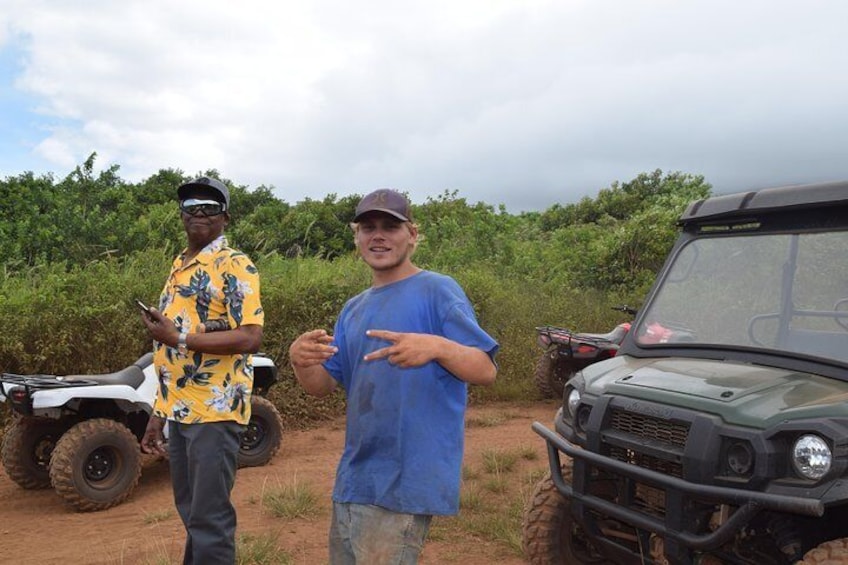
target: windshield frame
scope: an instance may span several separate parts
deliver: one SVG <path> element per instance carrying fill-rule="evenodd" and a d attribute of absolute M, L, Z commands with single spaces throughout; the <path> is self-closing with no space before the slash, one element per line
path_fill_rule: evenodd
<path fill-rule="evenodd" d="M 666 357 L 673 356 L 738 361 L 813 373 L 848 380 L 848 361 L 769 347 L 729 343 L 698 343 L 694 341 L 680 341 L 672 343 L 648 343 L 638 338 L 639 331 L 644 331 L 656 300 L 666 284 L 672 283 L 683 251 L 697 240 L 779 235 L 790 236 L 790 246 L 786 257 L 780 284 L 779 316 L 777 343 L 785 343 L 793 315 L 805 312 L 793 306 L 794 274 L 798 267 L 798 243 L 802 235 L 848 231 L 848 223 L 834 210 L 817 209 L 782 213 L 778 211 L 753 217 L 738 216 L 731 221 L 711 219 L 707 221 L 687 223 L 666 261 L 633 325 L 633 329 L 622 344 L 620 353 L 637 357 Z"/>

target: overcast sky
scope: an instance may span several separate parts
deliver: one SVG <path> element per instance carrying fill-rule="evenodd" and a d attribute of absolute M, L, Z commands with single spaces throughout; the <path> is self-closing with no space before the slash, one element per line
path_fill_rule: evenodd
<path fill-rule="evenodd" d="M 121 177 L 135 183 L 166 167 L 192 174 L 212 168 L 241 185 L 274 187 L 277 196 L 289 202 L 395 187 L 409 192 L 416 204 L 451 189 L 471 201 L 506 205 L 510 211 L 538 210 L 596 195 L 600 189 L 657 169 L 703 175 L 719 193 L 769 186 L 848 178 L 848 2 L 764 0 L 649 1 L 621 0 L 431 0 L 423 1 L 253 0 L 0 0 L 0 179 L 30 171 L 64 177 L 96 150 L 98 169 L 118 163 Z"/>

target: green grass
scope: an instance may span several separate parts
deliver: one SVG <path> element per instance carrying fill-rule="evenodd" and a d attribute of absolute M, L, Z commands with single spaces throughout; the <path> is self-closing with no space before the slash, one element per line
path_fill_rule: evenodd
<path fill-rule="evenodd" d="M 463 479 L 459 515 L 450 517 L 436 517 L 432 523 L 429 536 L 430 540 L 463 547 L 473 546 L 475 539 L 500 547 L 492 555 L 504 555 L 508 553 L 523 558 L 522 529 L 524 509 L 540 479 L 546 475 L 547 467 L 538 462 L 539 455 L 532 446 L 523 445 L 512 449 L 492 449 L 484 451 L 478 468 L 467 466 L 463 467 Z M 460 550 L 455 553 L 442 554 L 442 558 L 449 562 L 461 563 L 468 552 Z"/>
<path fill-rule="evenodd" d="M 510 482 L 508 478 L 498 474 L 488 478 L 482 483 L 483 488 L 488 491 L 495 494 L 504 494 L 509 490 Z"/>
<path fill-rule="evenodd" d="M 262 504 L 273 516 L 281 518 L 304 518 L 317 516 L 321 513 L 320 498 L 309 483 L 300 481 L 295 477 L 289 483 L 264 491 L 262 495 Z"/>
<path fill-rule="evenodd" d="M 522 530 L 521 526 L 524 506 L 522 498 L 512 498 L 504 505 L 491 503 L 474 512 L 469 512 L 460 518 L 457 525 L 465 531 L 481 538 L 493 540 L 510 549 L 513 554 L 523 555 L 522 542 Z"/>
<path fill-rule="evenodd" d="M 473 480 L 479 478 L 480 474 L 477 470 L 467 466 L 462 466 L 462 472 L 461 477 L 463 481 L 468 481 Z"/>
<path fill-rule="evenodd" d="M 143 523 L 146 525 L 156 524 L 167 520 L 171 518 L 176 515 L 172 509 L 167 509 L 154 512 L 148 512 L 144 514 L 143 519 Z"/>
<path fill-rule="evenodd" d="M 484 496 L 477 487 L 472 487 L 465 489 L 463 489 L 460 495 L 460 512 L 468 511 L 472 511 L 471 512 L 480 510 L 484 504 Z"/>
<path fill-rule="evenodd" d="M 547 475 L 549 470 L 548 467 L 541 467 L 530 472 L 525 476 L 523 481 L 525 486 L 532 488 Z"/>
<path fill-rule="evenodd" d="M 516 449 L 519 458 L 529 461 L 534 461 L 538 460 L 539 456 L 537 452 L 534 447 L 527 445 L 523 445 Z"/>
<path fill-rule="evenodd" d="M 266 534 L 254 535 L 246 534 L 238 537 L 236 549 L 236 565 L 294 565 L 293 557 L 284 549 L 279 546 L 279 541 L 276 535 Z"/>
<path fill-rule="evenodd" d="M 278 539 L 276 535 L 266 533 L 257 535 L 246 534 L 238 536 L 236 540 L 236 565 L 294 565 L 295 561 L 289 552 L 280 547 Z M 178 565 L 181 561 L 180 557 L 172 557 L 162 543 L 158 543 L 154 553 L 145 557 L 141 562 L 144 565 Z M 115 565 L 126 565 L 130 564 L 123 556 L 114 561 Z"/>
<path fill-rule="evenodd" d="M 469 417 L 466 421 L 466 428 L 475 428 L 477 427 L 486 428 L 498 426 L 506 421 L 507 417 L 503 414 L 497 413 L 499 414 L 488 414 L 476 417 Z"/>
<path fill-rule="evenodd" d="M 490 474 L 509 472 L 514 469 L 521 456 L 521 454 L 515 450 L 486 450 L 482 452 L 484 470 Z"/>

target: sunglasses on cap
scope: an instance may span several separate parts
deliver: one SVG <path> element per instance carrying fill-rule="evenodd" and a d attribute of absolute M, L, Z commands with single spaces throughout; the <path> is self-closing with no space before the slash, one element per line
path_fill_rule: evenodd
<path fill-rule="evenodd" d="M 220 215 L 226 211 L 226 207 L 224 203 L 213 200 L 190 198 L 180 202 L 180 210 L 185 213 L 191 216 L 202 216 L 207 217 Z"/>

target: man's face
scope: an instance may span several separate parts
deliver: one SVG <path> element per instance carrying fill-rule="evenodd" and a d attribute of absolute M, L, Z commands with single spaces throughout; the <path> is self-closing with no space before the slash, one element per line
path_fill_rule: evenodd
<path fill-rule="evenodd" d="M 390 215 L 379 212 L 367 213 L 360 219 L 355 236 L 355 243 L 364 261 L 373 269 L 377 271 L 386 271 L 398 267 L 410 259 L 416 243 L 418 234 L 417 229 L 410 224 L 399 220 Z"/>
<path fill-rule="evenodd" d="M 201 213 L 191 214 L 181 209 L 181 218 L 190 243 L 196 246 L 203 247 L 221 235 L 228 223 L 229 217 L 227 212 L 214 215 L 208 215 Z M 191 191 L 187 194 L 187 199 L 210 200 L 219 200 L 218 192 L 199 188 Z"/>

